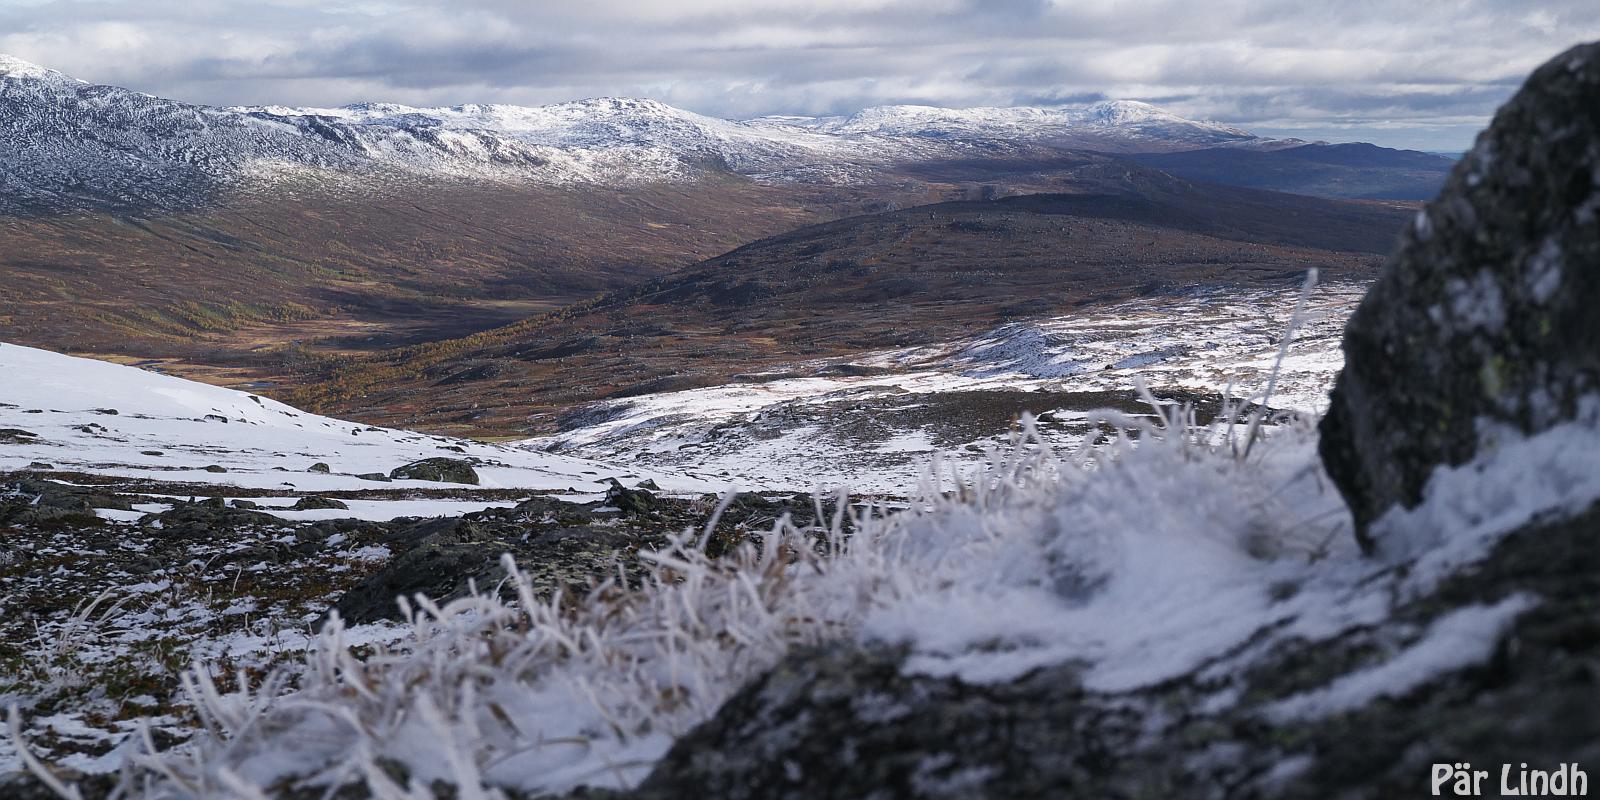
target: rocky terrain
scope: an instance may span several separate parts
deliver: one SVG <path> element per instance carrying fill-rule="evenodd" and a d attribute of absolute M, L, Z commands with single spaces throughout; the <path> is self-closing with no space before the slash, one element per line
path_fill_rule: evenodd
<path fill-rule="evenodd" d="M 539 361 L 617 382 L 651 376 L 555 421 L 567 439 L 489 444 L 321 417 L 253 394 L 33 349 L 0 344 L 0 697 L 13 706 L 0 795 L 178 797 L 1386 797 L 1424 795 L 1435 763 L 1600 764 L 1600 722 L 1590 711 L 1600 652 L 1600 43 L 1558 55 L 1530 78 L 1454 171 L 1442 193 L 1415 217 L 1343 328 L 1342 358 L 1332 347 L 1375 242 L 1361 217 L 1283 226 L 1283 216 L 1224 212 L 1270 204 L 1275 196 L 1220 194 L 1231 204 L 1204 214 L 1148 194 L 925 208 L 831 223 L 597 301 L 402 359 L 340 365 L 352 390 L 328 402 L 374 402 L 424 384 L 532 390 Z M 785 475 L 776 463 L 812 442 L 751 449 L 802 428 L 854 428 L 882 449 L 983 443 L 946 470 L 869 493 L 723 492 L 726 466 L 692 451 L 722 447 L 743 457 L 744 477 L 797 483 L 835 452 Z M 655 380 L 679 374 L 624 371 L 634 338 L 683 339 L 690 324 L 785 341 L 731 383 L 713 368 L 693 396 Z M 1031 253 L 976 281 L 957 282 L 937 264 L 939 235 L 1052 226 L 1084 244 L 1070 270 L 1034 266 Z M 998 325 L 951 335 L 1023 288 L 1087 274 L 1072 315 L 1037 304 Z M 1188 253 L 1184 274 L 1235 273 L 1227 294 L 1165 290 L 1137 249 Z M 922 281 L 877 305 L 885 323 L 828 328 L 829 318 L 907 273 Z M 810 307 L 821 332 L 798 354 L 784 351 L 806 326 L 771 326 Z M 893 341 L 894 308 L 926 321 L 925 340 Z M 1329 268 L 1295 295 L 1291 253 Z M 960 301 L 934 288 L 998 286 Z"/>
<path fill-rule="evenodd" d="M 1007 448 L 1019 414 L 1033 413 L 1041 440 L 1065 453 L 1102 443 L 1107 435 L 1095 412 L 1105 409 L 1147 418 L 1153 409 L 1132 387 L 1142 380 L 1158 401 L 1194 406 L 1199 424 L 1209 424 L 1228 393 L 1237 401 L 1266 402 L 1275 410 L 1316 415 L 1326 407 L 1326 395 L 1343 359 L 1338 345 L 1346 318 L 1365 292 L 1365 284 L 1348 281 L 1315 286 L 1294 332 L 1289 357 L 1280 363 L 1275 357 L 1295 314 L 1299 289 L 1213 289 L 1092 307 L 1062 317 L 1010 322 L 972 338 L 799 364 L 722 385 L 663 391 L 598 402 L 563 415 L 560 430 L 525 443 L 551 452 L 722 478 L 743 486 L 808 490 L 820 484 L 899 496 L 916 491 L 919 468 L 936 454 L 952 465 L 965 465 Z M 1262 387 L 1275 366 L 1278 371 L 1272 397 L 1246 397 Z"/>

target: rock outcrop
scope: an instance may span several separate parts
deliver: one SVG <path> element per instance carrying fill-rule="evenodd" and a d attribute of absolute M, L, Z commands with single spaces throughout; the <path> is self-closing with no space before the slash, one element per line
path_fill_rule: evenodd
<path fill-rule="evenodd" d="M 511 508 L 491 508 L 459 517 L 389 523 L 393 530 L 379 541 L 396 554 L 383 568 L 359 582 L 340 598 L 335 608 L 346 622 L 357 623 L 400 618 L 396 597 L 421 594 L 442 605 L 468 594 L 471 585 L 486 593 L 499 588 L 507 600 L 515 596 L 502 564 L 502 555 L 511 554 L 536 596 L 547 598 L 558 591 L 580 596 L 592 583 L 615 576 L 618 561 L 633 578 L 644 572 L 634 560 L 640 549 L 657 550 L 667 545 L 666 534 L 703 526 L 711 498 L 693 501 L 652 497 L 647 491 L 620 489 L 637 504 L 648 498 L 648 506 L 622 508 L 614 496 L 602 501 L 579 504 L 543 497 L 531 498 Z M 788 515 L 802 526 L 815 520 L 815 508 L 809 495 L 795 495 L 774 501 L 730 503 L 707 543 L 708 550 L 724 551 L 741 543 L 748 532 L 767 529 L 779 516 Z M 830 500 L 823 505 L 825 518 L 836 509 Z"/>
<path fill-rule="evenodd" d="M 406 479 L 472 485 L 478 485 L 480 480 L 471 463 L 463 459 L 436 457 L 415 462 L 396 468 L 390 473 L 389 478 L 397 480 Z"/>
<path fill-rule="evenodd" d="M 1478 451 L 1486 427 L 1532 434 L 1594 410 L 1600 391 L 1600 236 L 1600 43 L 1570 49 L 1536 71 L 1517 95 L 1503 107 L 1437 197 L 1417 218 L 1348 325 L 1344 345 L 1347 360 L 1322 426 L 1321 448 L 1326 467 L 1349 501 L 1364 549 L 1375 549 L 1370 524 L 1392 506 L 1414 507 L 1436 466 L 1467 463 Z"/>
<path fill-rule="evenodd" d="M 0 528 L 13 525 L 27 525 L 63 527 L 77 525 L 98 525 L 100 521 L 94 509 L 130 510 L 133 506 L 127 499 L 111 493 L 45 480 L 23 480 L 12 487 L 0 488 Z"/>
<path fill-rule="evenodd" d="M 312 510 L 348 510 L 349 506 L 344 502 L 336 499 L 318 496 L 307 496 L 299 499 L 292 507 L 295 511 Z"/>
<path fill-rule="evenodd" d="M 729 798 L 1016 798 L 1020 797 L 1315 798 L 1426 797 L 1431 763 L 1461 761 L 1552 769 L 1559 763 L 1600 764 L 1600 719 L 1590 711 L 1594 682 L 1600 678 L 1600 629 L 1588 604 L 1600 587 L 1600 509 L 1573 519 L 1524 531 L 1505 541 L 1479 569 L 1447 581 L 1430 595 L 1398 608 L 1378 626 L 1320 643 L 1285 648 L 1259 660 L 1244 678 L 1235 706 L 1217 710 L 1200 701 L 1215 676 L 1197 674 L 1140 692 L 1107 696 L 1082 690 L 1072 663 L 1041 668 L 1009 684 L 977 685 L 950 678 L 906 673 L 900 652 L 845 644 L 795 654 L 729 700 L 714 718 L 681 738 L 630 799 L 653 800 L 689 796 Z M 1424 686 L 1334 715 L 1281 719 L 1273 714 L 1282 702 L 1343 676 L 1360 675 L 1389 641 L 1468 604 L 1499 602 L 1520 592 L 1543 597 L 1482 666 L 1444 674 Z"/>

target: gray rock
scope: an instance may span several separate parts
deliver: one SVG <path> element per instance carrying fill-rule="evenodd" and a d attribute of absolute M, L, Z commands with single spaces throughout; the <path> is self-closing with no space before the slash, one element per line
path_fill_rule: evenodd
<path fill-rule="evenodd" d="M 501 562 L 502 554 L 512 554 L 537 595 L 546 596 L 557 591 L 578 591 L 596 577 L 608 573 L 617 558 L 631 556 L 641 540 L 632 531 L 588 525 L 590 514 L 581 506 L 536 497 L 512 509 L 493 509 L 460 517 L 425 520 L 385 535 L 380 542 L 401 552 L 376 573 L 361 581 L 342 596 L 335 606 L 343 619 L 352 624 L 399 618 L 396 597 L 421 594 L 441 604 L 468 594 L 472 584 L 485 593 L 500 588 L 507 600 L 514 596 Z"/>
<path fill-rule="evenodd" d="M 331 509 L 348 510 L 349 506 L 340 500 L 317 496 L 307 496 L 299 499 L 292 508 L 297 511 Z"/>
<path fill-rule="evenodd" d="M 604 501 L 606 505 L 614 507 L 627 514 L 638 515 L 649 515 L 656 506 L 656 498 L 652 493 L 642 488 L 629 490 L 614 478 L 609 479 L 610 487 L 607 491 Z"/>
<path fill-rule="evenodd" d="M 467 460 L 438 457 L 414 462 L 395 469 L 389 474 L 392 479 L 407 479 L 473 485 L 478 485 L 481 481 L 472 466 Z"/>
<path fill-rule="evenodd" d="M 9 488 L 16 494 L 0 502 L 0 525 L 30 525 L 56 527 L 84 526 L 93 527 L 103 523 L 94 512 L 98 508 L 132 510 L 131 501 L 124 497 L 87 487 L 80 487 L 40 480 L 23 480 L 0 489 L 0 493 Z"/>
<path fill-rule="evenodd" d="M 217 531 L 247 528 L 277 528 L 286 525 L 285 520 L 263 512 L 223 506 L 214 506 L 203 503 L 179 503 L 166 511 L 147 515 L 141 519 L 141 525 L 151 525 L 159 521 L 161 531 L 174 538 L 208 539 L 215 536 Z"/>
<path fill-rule="evenodd" d="M 1532 434 L 1573 418 L 1600 393 L 1600 240 L 1600 60 L 1600 43 L 1569 49 L 1534 73 L 1516 96 L 1502 108 L 1439 195 L 1418 218 L 1348 324 L 1344 342 L 1346 361 L 1322 425 L 1321 450 L 1328 471 L 1350 502 L 1363 548 L 1374 550 L 1369 524 L 1394 505 L 1414 507 L 1435 467 L 1465 463 L 1478 452 L 1481 424 L 1489 423 Z"/>
<path fill-rule="evenodd" d="M 308 467 L 307 471 L 313 473 L 327 474 L 331 472 L 331 467 L 327 463 L 319 462 Z"/>
<path fill-rule="evenodd" d="M 391 482 L 392 480 L 388 475 L 381 473 L 365 473 L 354 476 L 359 479 L 377 482 Z"/>
<path fill-rule="evenodd" d="M 637 790 L 602 796 L 657 800 L 695 796 L 726 798 L 1016 798 L 1020 797 L 1317 798 L 1381 798 L 1426 796 L 1430 763 L 1471 759 L 1474 764 L 1524 764 L 1548 770 L 1565 761 L 1587 766 L 1600 758 L 1600 717 L 1592 713 L 1593 685 L 1600 673 L 1600 630 L 1591 607 L 1600 583 L 1600 506 L 1577 518 L 1521 531 L 1502 543 L 1480 569 L 1465 571 L 1376 624 L 1315 645 L 1291 641 L 1264 655 L 1243 675 L 1234 704 L 1210 709 L 1205 701 L 1218 678 L 1201 671 L 1155 687 L 1109 695 L 1083 691 L 1071 663 L 1044 667 L 1008 683 L 978 684 L 902 671 L 903 653 L 893 648 L 838 644 L 794 653 L 729 699 L 712 719 L 683 735 Z M 1272 704 L 1362 670 L 1384 655 L 1374 642 L 1397 641 L 1461 606 L 1495 602 L 1517 593 L 1538 594 L 1541 605 L 1523 615 L 1486 665 L 1443 672 L 1415 689 L 1338 714 L 1274 722 L 1262 712 Z"/>
<path fill-rule="evenodd" d="M 37 443 L 40 439 L 38 434 L 26 430 L 13 428 L 0 428 L 0 444 L 30 444 Z"/>

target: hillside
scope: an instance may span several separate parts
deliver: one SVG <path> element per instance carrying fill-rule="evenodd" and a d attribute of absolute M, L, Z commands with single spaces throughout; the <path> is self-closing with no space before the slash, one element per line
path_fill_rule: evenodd
<path fill-rule="evenodd" d="M 1268 150 L 1226 149 L 1212 148 L 1182 152 L 1131 154 L 1129 159 L 1193 180 L 1328 197 L 1428 200 L 1438 192 L 1454 163 L 1453 159 L 1417 151 L 1395 150 L 1362 143 L 1342 144 L 1318 144 Z"/>
<path fill-rule="evenodd" d="M 316 339 L 335 351 L 458 336 L 491 327 L 698 261 L 758 237 L 863 208 L 860 194 L 764 188 L 731 179 L 690 189 L 663 184 L 625 190 L 439 183 L 349 198 L 310 182 L 277 196 L 236 195 L 199 210 L 131 216 L 99 211 L 0 218 L 0 325 L 12 340 L 74 352 L 183 359 L 212 364 L 246 363 L 255 347 Z"/>
<path fill-rule="evenodd" d="M 40 66 L 0 56 L 0 334 L 15 342 L 162 368 L 177 374 L 237 387 L 269 389 L 297 376 L 296 363 L 468 336 L 684 268 L 756 240 L 827 220 L 936 202 L 1093 190 L 1093 182 L 1120 178 L 1164 192 L 1156 174 L 1077 147 L 1126 154 L 1184 151 L 1255 155 L 1299 144 L 1265 139 L 1228 126 L 1185 119 L 1145 104 L 1114 101 L 1057 109 L 877 107 L 847 117 L 720 120 L 642 99 L 604 98 L 537 107 L 478 105 L 420 108 L 373 102 L 332 109 L 201 106 L 81 81 Z M 1212 213 L 1209 220 L 1157 221 L 1211 236 L 1225 220 Z M 1204 216 L 1207 202 L 1195 195 L 1176 203 Z"/>
<path fill-rule="evenodd" d="M 1069 194 L 1014 197 L 997 201 L 947 203 L 854 217 L 771 237 L 680 271 L 553 313 L 465 338 L 404 349 L 372 357 L 332 361 L 302 379 L 310 387 L 291 395 L 297 402 L 359 418 L 443 431 L 515 435 L 554 430 L 556 411 L 599 399 L 719 384 L 766 367 L 957 338 L 1008 320 L 1068 312 L 1075 307 L 1207 287 L 1284 286 L 1314 265 L 1332 280 L 1366 278 L 1412 211 L 1400 205 L 1356 204 L 1194 184 L 1107 160 L 1080 173 Z"/>

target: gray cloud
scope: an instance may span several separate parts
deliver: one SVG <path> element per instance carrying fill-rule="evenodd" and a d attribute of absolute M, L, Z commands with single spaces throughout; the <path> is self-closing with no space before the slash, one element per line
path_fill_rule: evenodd
<path fill-rule="evenodd" d="M 911 102 L 953 106 L 1067 103 L 1105 97 L 1149 100 L 1181 113 L 1272 133 L 1440 149 L 1460 149 L 1531 68 L 1570 44 L 1600 37 L 1593 0 L 1464 0 L 1406 3 L 1369 0 L 847 0 L 129 0 L 11 0 L 0 5 L 0 50 L 86 78 L 196 102 L 332 105 L 369 99 L 426 104 L 474 102 L 542 103 L 599 95 L 645 95 L 711 115 L 741 117 L 772 113 L 844 114 L 872 104 Z"/>

